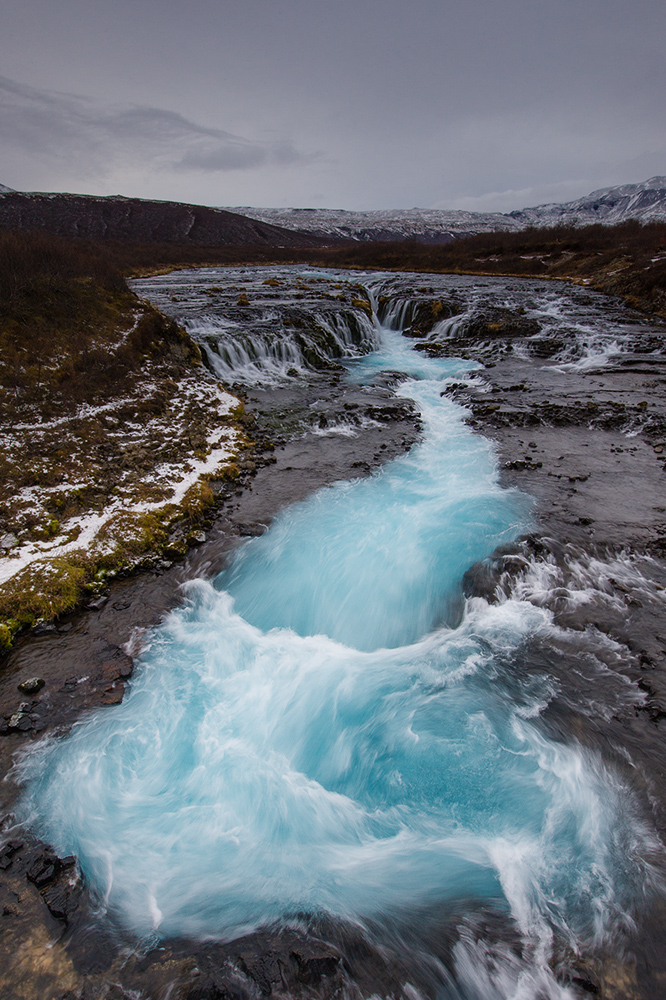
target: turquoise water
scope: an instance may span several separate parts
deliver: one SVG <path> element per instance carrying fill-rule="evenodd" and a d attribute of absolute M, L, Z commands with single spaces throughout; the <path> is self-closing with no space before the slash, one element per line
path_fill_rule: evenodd
<path fill-rule="evenodd" d="M 546 738 L 538 716 L 553 695 L 549 682 L 515 670 L 516 654 L 531 637 L 554 629 L 547 611 L 513 599 L 492 606 L 480 599 L 463 602 L 460 581 L 468 566 L 525 531 L 530 517 L 527 499 L 499 487 L 493 448 L 464 425 L 464 412 L 441 394 L 445 378 L 462 375 L 465 362 L 423 358 L 397 333 L 382 331 L 383 349 L 350 365 L 350 378 L 363 382 L 384 368 L 409 373 L 399 392 L 415 401 L 424 421 L 424 441 L 367 479 L 337 484 L 281 513 L 265 536 L 249 541 L 217 580 L 190 582 L 184 604 L 152 633 L 123 704 L 97 713 L 61 742 L 44 744 L 22 765 L 27 786 L 22 815 L 61 852 L 76 854 L 101 903 L 137 934 L 228 937 L 303 912 L 376 922 L 463 899 L 505 913 L 529 947 L 536 972 L 522 995 L 569 996 L 551 981 L 548 962 L 554 933 L 572 945 L 598 943 L 624 921 L 649 876 L 642 858 L 649 840 L 620 784 L 590 751 Z"/>

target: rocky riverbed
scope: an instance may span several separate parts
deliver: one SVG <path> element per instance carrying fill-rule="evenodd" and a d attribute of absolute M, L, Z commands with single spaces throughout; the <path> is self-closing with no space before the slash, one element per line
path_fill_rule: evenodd
<path fill-rule="evenodd" d="M 17 789 L 9 772 L 17 755 L 45 737 L 60 737 L 87 712 L 120 702 L 145 633 L 177 602 L 182 581 L 221 570 L 243 539 L 261 533 L 280 509 L 330 482 L 368 473 L 413 445 L 420 428 L 407 402 L 393 395 L 399 378 L 387 371 L 369 387 L 348 382 L 338 364 L 345 349 L 361 353 L 371 347 L 370 315 L 406 333 L 422 355 L 468 357 L 474 369 L 442 390 L 467 408 L 471 427 L 496 441 L 502 480 L 534 498 L 533 530 L 516 544 L 467 570 L 463 593 L 499 602 L 509 593 L 549 610 L 561 631 L 556 642 L 528 644 L 517 670 L 550 675 L 559 693 L 543 711 L 544 726 L 556 737 L 590 746 L 629 783 L 654 834 L 654 866 L 663 869 L 662 840 L 666 830 L 666 758 L 662 744 L 666 714 L 665 545 L 666 382 L 663 325 L 586 289 L 516 279 L 323 274 L 286 268 L 172 275 L 140 290 L 187 325 L 216 374 L 240 372 L 232 390 L 244 400 L 247 432 L 257 443 L 237 481 L 213 483 L 216 501 L 204 526 L 206 537 L 182 559 L 112 584 L 93 606 L 45 628 L 12 651 L 1 676 L 4 846 L 0 854 L 4 989 L 20 998 L 298 996 L 434 995 L 438 974 L 432 955 L 446 966 L 461 917 L 455 910 L 433 922 L 427 949 L 422 936 L 408 953 L 372 944 L 360 930 L 311 917 L 225 944 L 170 940 L 145 953 L 120 928 L 95 916 L 95 905 L 78 877 L 75 859 L 59 858 L 11 819 Z M 664 906 L 652 895 L 615 954 L 573 954 L 560 960 L 559 978 L 565 997 L 660 998 L 663 981 Z M 262 356 L 259 346 L 277 316 L 290 351 Z M 340 314 L 349 309 L 357 318 L 348 343 L 340 339 Z M 474 932 L 482 936 L 496 917 L 485 912 Z M 201 301 L 211 306 L 203 331 Z"/>

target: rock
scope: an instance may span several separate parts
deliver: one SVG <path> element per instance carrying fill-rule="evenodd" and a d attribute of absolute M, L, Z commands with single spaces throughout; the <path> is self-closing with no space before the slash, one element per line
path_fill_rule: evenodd
<path fill-rule="evenodd" d="M 97 610 L 103 607 L 107 603 L 108 599 L 108 595 L 101 595 L 89 602 L 85 607 L 89 610 Z"/>
<path fill-rule="evenodd" d="M 127 679 L 132 675 L 133 665 L 129 657 L 125 660 L 111 660 L 104 663 L 102 667 L 102 676 L 105 681 L 113 682 Z"/>
<path fill-rule="evenodd" d="M 27 869 L 26 876 L 29 880 L 39 888 L 45 886 L 53 880 L 59 869 L 60 861 L 55 855 L 48 851 L 44 851 L 33 860 Z"/>
<path fill-rule="evenodd" d="M 11 866 L 15 854 L 23 848 L 24 844 L 21 840 L 14 839 L 7 842 L 0 850 L 0 870 L 5 870 Z"/>
<path fill-rule="evenodd" d="M 67 922 L 69 918 L 76 909 L 80 899 L 81 887 L 76 880 L 71 880 L 63 875 L 54 883 L 46 888 L 42 893 L 42 897 L 53 917 Z"/>
<path fill-rule="evenodd" d="M 32 677 L 20 682 L 17 686 L 20 691 L 26 694 L 34 694 L 41 690 L 45 685 L 45 680 L 38 677 Z"/>
<path fill-rule="evenodd" d="M 8 729 L 16 731 L 28 731 L 33 728 L 33 723 L 28 714 L 24 712 L 20 711 L 11 716 L 8 723 Z"/>
<path fill-rule="evenodd" d="M 35 626 L 33 630 L 33 634 L 38 636 L 43 635 L 52 634 L 57 632 L 57 628 L 54 624 L 46 622 L 42 622 Z"/>
<path fill-rule="evenodd" d="M 14 856 L 24 845 L 22 840 L 8 840 L 6 844 L 0 849 L 0 870 L 4 871 L 9 868 L 14 858 Z"/>
<path fill-rule="evenodd" d="M 328 952 L 323 952 L 319 954 L 307 955 L 302 955 L 293 950 L 291 956 L 296 963 L 298 970 L 296 975 L 297 981 L 304 984 L 316 986 L 321 982 L 322 978 L 334 975 L 338 968 L 341 956 Z"/>
<path fill-rule="evenodd" d="M 7 551 L 18 547 L 19 543 L 17 536 L 11 533 L 8 533 L 0 537 L 0 549 Z"/>

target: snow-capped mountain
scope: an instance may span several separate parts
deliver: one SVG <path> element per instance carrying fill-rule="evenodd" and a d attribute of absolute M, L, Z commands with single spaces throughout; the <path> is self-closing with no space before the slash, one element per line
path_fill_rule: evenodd
<path fill-rule="evenodd" d="M 331 209 L 265 208 L 237 207 L 230 210 L 261 221 L 269 221 L 273 224 L 323 237 L 366 241 L 416 239 L 428 243 L 444 243 L 465 234 L 502 229 L 519 229 L 520 225 L 508 216 L 497 213 L 478 213 L 456 210 L 412 209 L 353 211 Z"/>
<path fill-rule="evenodd" d="M 666 176 L 655 176 L 647 181 L 596 190 L 589 195 L 574 201 L 562 204 L 548 204 L 509 213 L 510 217 L 520 222 L 521 228 L 526 225 L 554 225 L 560 223 L 582 225 L 598 222 L 605 224 L 616 224 L 632 218 L 644 222 L 666 221 Z"/>
<path fill-rule="evenodd" d="M 2 184 L 0 184 L 0 194 L 7 193 L 14 193 L 14 189 L 12 189 L 9 187 Z"/>
<path fill-rule="evenodd" d="M 577 200 L 560 204 L 547 204 L 515 211 L 506 214 L 430 209 L 386 210 L 358 212 L 332 209 L 257 208 L 241 207 L 230 210 L 258 220 L 312 235 L 359 240 L 388 240 L 415 239 L 421 242 L 443 243 L 466 234 L 502 230 L 516 230 L 531 226 L 553 226 L 558 224 L 587 225 L 593 223 L 616 224 L 633 218 L 643 222 L 666 221 L 666 176 L 656 176 L 644 182 L 601 189 Z"/>

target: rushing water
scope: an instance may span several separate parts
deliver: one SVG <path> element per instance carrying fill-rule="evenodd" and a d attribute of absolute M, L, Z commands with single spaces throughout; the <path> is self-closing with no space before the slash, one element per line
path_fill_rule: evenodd
<path fill-rule="evenodd" d="M 576 952 L 611 943 L 652 888 L 651 837 L 623 784 L 590 749 L 548 737 L 539 716 L 556 692 L 553 680 L 515 667 L 524 643 L 556 634 L 550 613 L 510 594 L 497 605 L 462 597 L 461 579 L 468 566 L 525 532 L 531 522 L 528 499 L 499 487 L 493 448 L 464 425 L 462 409 L 441 395 L 446 379 L 463 376 L 469 362 L 429 359 L 415 351 L 396 329 L 374 327 L 375 351 L 346 361 L 349 377 L 363 384 L 384 369 L 404 374 L 399 392 L 415 401 L 425 423 L 422 443 L 368 478 L 338 484 L 283 512 L 264 536 L 247 541 L 218 579 L 190 582 L 184 603 L 150 637 L 123 704 L 92 716 L 63 741 L 45 744 L 26 761 L 24 815 L 60 853 L 75 853 L 102 906 L 145 939 L 155 934 L 229 938 L 274 921 L 321 913 L 376 929 L 418 924 L 424 913 L 456 911 L 462 927 L 477 912 L 496 912 L 521 945 L 495 956 L 492 974 L 486 969 L 490 943 L 459 934 L 444 995 L 464 998 L 574 996 L 550 971 L 556 949 Z"/>

